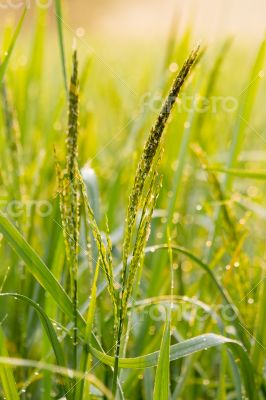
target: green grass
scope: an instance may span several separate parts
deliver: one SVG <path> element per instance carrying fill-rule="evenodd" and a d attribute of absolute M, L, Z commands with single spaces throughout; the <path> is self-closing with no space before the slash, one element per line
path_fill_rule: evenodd
<path fill-rule="evenodd" d="M 96 50 L 105 46 L 96 41 L 94 55 L 89 55 L 77 39 L 77 51 L 71 52 L 72 33 L 65 29 L 63 4 L 59 0 L 55 4 L 55 32 L 48 32 L 45 22 L 48 17 L 44 9 L 33 17 L 35 24 L 30 27 L 32 41 L 23 40 L 30 34 L 22 28 L 28 17 L 24 11 L 16 26 L 2 26 L 0 78 L 1 100 L 0 125 L 0 200 L 1 265 L 0 272 L 0 398 L 85 400 L 92 399 L 205 399 L 264 399 L 266 394 L 265 377 L 265 224 L 266 214 L 264 112 L 265 84 L 262 78 L 265 62 L 265 41 L 249 46 L 228 38 L 199 52 L 191 26 L 177 36 L 173 23 L 166 43 L 158 43 L 147 51 L 144 43 L 132 43 L 132 47 L 107 48 L 99 57 Z M 202 96 L 210 101 L 208 109 L 201 113 L 197 107 L 186 107 L 189 96 Z M 235 110 L 228 110 L 222 102 L 229 97 L 235 101 Z M 177 72 L 171 72 L 173 61 L 179 65 Z"/>

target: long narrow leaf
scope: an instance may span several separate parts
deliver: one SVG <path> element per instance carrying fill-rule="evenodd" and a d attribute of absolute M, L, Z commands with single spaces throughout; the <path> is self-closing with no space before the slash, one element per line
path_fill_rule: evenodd
<path fill-rule="evenodd" d="M 0 365 L 0 378 L 5 398 L 8 400 L 19 400 L 19 397 L 17 389 L 15 380 L 13 374 L 12 369 L 4 363 Z M 6 357 L 8 357 L 8 353 L 5 344 L 5 340 L 4 335 L 2 331 L 2 329 L 0 329 L 0 355 Z"/>
<path fill-rule="evenodd" d="M 63 74 L 64 84 L 66 92 L 67 94 L 68 92 L 68 83 L 66 67 L 65 54 L 64 44 L 63 31 L 63 18 L 62 11 L 61 0 L 55 0 L 56 17 L 57 21 L 57 25 L 59 44 L 62 70 Z"/>
<path fill-rule="evenodd" d="M 170 350 L 170 321 L 166 321 L 164 332 L 162 340 L 161 345 L 157 368 L 155 380 L 154 396 L 153 399 L 156 400 L 168 400 L 169 396 L 169 372 Z"/>
<path fill-rule="evenodd" d="M 35 309 L 39 316 L 44 329 L 50 342 L 54 352 L 58 365 L 65 366 L 65 359 L 63 351 L 60 343 L 58 340 L 56 333 L 50 320 L 43 309 L 35 302 L 29 298 L 23 295 L 16 293 L 0 293 L 0 299 L 8 297 L 12 298 L 16 300 L 20 300 L 28 304 Z"/>
<path fill-rule="evenodd" d="M 0 365 L 7 365 L 16 367 L 17 366 L 28 368 L 34 368 L 51 372 L 51 373 L 56 374 L 67 377 L 72 376 L 73 378 L 84 379 L 89 382 L 94 386 L 108 399 L 113 400 L 112 394 L 110 392 L 102 382 L 97 378 L 93 375 L 89 373 L 84 373 L 70 369 L 71 368 L 60 367 L 56 365 L 52 364 L 45 363 L 27 359 L 19 358 L 13 358 L 6 356 L 0 356 Z M 18 400 L 15 396 L 12 400 Z"/>
<path fill-rule="evenodd" d="M 71 319 L 73 311 L 71 300 L 60 284 L 42 260 L 35 251 L 8 219 L 4 213 L 0 212 L 0 231 L 13 249 L 24 262 L 32 274 L 54 299 L 60 309 Z M 78 325 L 82 332 L 82 334 L 85 334 L 85 327 L 86 325 L 84 320 L 80 314 L 78 314 Z M 99 346 L 94 336 L 92 336 L 93 345 Z"/>
<path fill-rule="evenodd" d="M 27 8 L 25 8 L 20 19 L 18 24 L 11 42 L 7 52 L 7 54 L 4 60 L 0 66 L 0 86 L 1 84 L 3 79 L 6 71 L 7 69 L 8 63 L 12 54 L 14 48 L 18 37 L 22 27 L 23 23 L 27 10 Z"/>
<path fill-rule="evenodd" d="M 190 355 L 203 350 L 207 350 L 213 347 L 226 344 L 234 354 L 234 356 L 240 360 L 240 366 L 245 385 L 246 390 L 250 400 L 254 400 L 258 397 L 253 389 L 255 386 L 253 368 L 243 346 L 237 341 L 215 334 L 209 333 L 209 334 L 197 336 L 193 338 L 171 346 L 170 349 L 170 362 Z M 134 358 L 119 358 L 119 367 L 128 369 L 142 369 L 157 366 L 160 352 L 158 351 L 152 353 Z M 93 355 L 101 362 L 112 367 L 115 361 L 114 357 L 104 354 L 93 348 L 92 349 Z"/>
<path fill-rule="evenodd" d="M 60 284 L 55 278 L 43 261 L 19 232 L 12 224 L 5 215 L 4 213 L 0 212 L 0 230 L 9 243 L 12 248 L 21 258 L 29 268 L 31 272 L 34 276 L 39 282 L 55 299 L 62 311 L 72 318 L 72 304 L 70 299 Z"/>
<path fill-rule="evenodd" d="M 36 310 L 39 316 L 44 329 L 50 342 L 53 349 L 58 366 L 66 366 L 64 354 L 60 343 L 58 340 L 56 333 L 51 322 L 46 314 L 42 308 L 35 302 L 29 298 L 23 295 L 16 293 L 0 293 L 0 298 L 10 297 L 16 300 L 20 300 L 28 304 Z M 64 381 L 65 392 L 68 393 L 68 385 Z M 67 400 L 69 397 L 67 394 L 66 396 Z"/>

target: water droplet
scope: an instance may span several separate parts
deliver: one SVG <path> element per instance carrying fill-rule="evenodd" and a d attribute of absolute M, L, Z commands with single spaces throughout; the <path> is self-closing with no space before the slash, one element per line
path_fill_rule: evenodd
<path fill-rule="evenodd" d="M 247 192 L 248 196 L 252 197 L 256 197 L 258 195 L 259 191 L 257 187 L 255 186 L 250 186 L 247 188 Z"/>
<path fill-rule="evenodd" d="M 169 67 L 169 71 L 174 73 L 175 72 L 177 71 L 179 67 L 177 63 L 173 62 L 174 63 L 171 63 Z"/>
<path fill-rule="evenodd" d="M 82 27 L 80 27 L 76 29 L 76 36 L 79 38 L 83 37 L 85 34 L 85 29 Z"/>
<path fill-rule="evenodd" d="M 72 378 L 74 377 L 73 371 L 69 370 L 69 377 Z"/>

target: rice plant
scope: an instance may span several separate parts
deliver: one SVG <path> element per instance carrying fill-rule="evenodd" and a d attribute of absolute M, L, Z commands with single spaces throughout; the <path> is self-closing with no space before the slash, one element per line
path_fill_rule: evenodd
<path fill-rule="evenodd" d="M 139 82 L 122 78 L 103 59 L 96 54 L 87 56 L 78 41 L 73 52 L 69 50 L 73 35 L 64 29 L 65 5 L 56 0 L 53 17 L 56 31 L 49 32 L 44 22 L 50 19 L 48 10 L 39 9 L 33 33 L 35 38 L 26 58 L 23 28 L 28 8 L 21 13 L 17 26 L 4 25 L 0 59 L 0 131 L 1 153 L 0 187 L 1 199 L 0 224 L 0 304 L 0 397 L 4 399 L 60 399 L 75 400 L 102 399 L 185 399 L 264 399 L 266 395 L 265 376 L 265 245 L 264 241 L 265 153 L 262 149 L 264 118 L 259 106 L 264 100 L 265 39 L 258 46 L 257 54 L 247 46 L 240 49 L 230 36 L 214 46 L 195 46 L 193 30 L 189 25 L 176 41 L 175 28 L 171 28 L 167 42 L 151 49 L 148 60 L 130 51 L 125 54 L 132 62 L 125 67 L 129 77 L 137 67 L 141 71 Z M 236 64 L 243 69 L 237 81 L 233 72 Z M 137 93 L 144 93 L 137 113 L 133 109 L 139 99 Z M 155 87 L 160 93 L 159 100 L 150 93 Z M 243 59 L 248 55 L 251 62 L 243 67 Z M 144 55 L 142 44 L 137 49 Z M 57 61 L 50 57 L 57 53 Z M 103 66 L 110 75 L 103 74 Z"/>

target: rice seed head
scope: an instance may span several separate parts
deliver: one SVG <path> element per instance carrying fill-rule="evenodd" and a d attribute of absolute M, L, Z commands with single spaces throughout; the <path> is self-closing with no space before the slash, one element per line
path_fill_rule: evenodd
<path fill-rule="evenodd" d="M 136 171 L 133 187 L 130 194 L 126 222 L 125 234 L 123 248 L 123 259 L 122 280 L 122 284 L 125 282 L 128 259 L 133 228 L 135 223 L 137 212 L 142 198 L 144 186 L 151 169 L 161 141 L 162 135 L 174 104 L 187 77 L 194 64 L 195 64 L 198 58 L 200 49 L 198 45 L 191 53 L 174 81 L 171 89 L 164 103 L 157 119 L 151 131 L 145 144 L 143 152 Z"/>
<path fill-rule="evenodd" d="M 122 299 L 123 303 L 123 318 L 124 320 L 127 310 L 127 305 L 132 292 L 136 274 L 142 262 L 144 255 L 144 251 L 149 238 L 152 217 L 160 191 L 162 184 L 162 177 L 158 178 L 158 175 L 156 171 L 154 171 L 151 184 L 145 200 L 142 212 L 140 223 L 138 228 L 136 240 L 133 251 L 133 255 L 129 265 L 129 270 L 125 288 Z"/>
<path fill-rule="evenodd" d="M 75 169 L 77 165 L 78 150 L 78 146 L 77 142 L 78 138 L 78 131 L 79 123 L 78 119 L 79 115 L 79 91 L 78 70 L 78 66 L 77 51 L 75 50 L 73 54 L 73 69 L 70 83 L 69 94 L 69 105 L 68 128 L 67 137 L 66 141 L 67 153 L 67 170 L 69 174 L 69 178 L 71 181 L 74 177 Z"/>
<path fill-rule="evenodd" d="M 67 159 L 67 164 L 66 168 L 67 176 L 66 181 L 67 185 L 65 188 L 66 194 L 68 198 L 66 202 L 69 217 L 70 229 L 69 229 L 73 236 L 74 245 L 76 250 L 78 245 L 79 227 L 79 204 L 78 183 L 76 173 L 78 166 L 78 152 L 79 110 L 79 98 L 78 67 L 77 52 L 74 50 L 73 57 L 73 67 L 69 91 L 69 108 L 68 127 L 66 143 Z"/>
<path fill-rule="evenodd" d="M 114 281 L 111 253 L 111 243 L 109 238 L 108 241 L 108 249 L 106 250 L 100 230 L 98 226 L 91 206 L 88 197 L 85 184 L 81 175 L 80 171 L 77 171 L 77 176 L 79 183 L 85 209 L 87 218 L 87 224 L 89 225 L 99 253 L 99 261 L 102 268 L 105 274 L 108 286 L 108 290 L 112 300 L 114 308 L 114 315 L 115 321 L 117 318 L 117 296 Z M 107 231 L 107 237 L 109 236 Z"/>
<path fill-rule="evenodd" d="M 78 129 L 79 125 L 78 121 L 79 111 L 78 73 L 78 67 L 77 52 L 73 53 L 73 66 L 68 99 L 69 103 L 68 116 L 68 126 L 66 138 L 66 167 L 63 171 L 58 162 L 56 164 L 59 193 L 60 209 L 63 231 L 67 260 L 69 268 L 70 284 L 71 294 L 73 305 L 73 318 L 74 326 L 73 330 L 74 360 L 74 367 L 76 360 L 77 330 L 78 288 L 78 264 L 80 220 L 80 205 L 77 175 L 78 163 Z"/>

